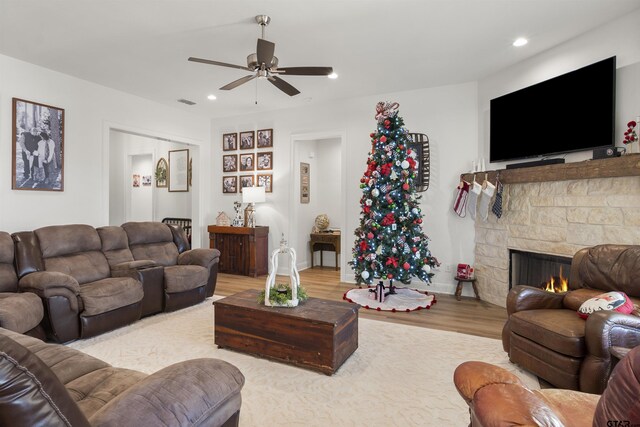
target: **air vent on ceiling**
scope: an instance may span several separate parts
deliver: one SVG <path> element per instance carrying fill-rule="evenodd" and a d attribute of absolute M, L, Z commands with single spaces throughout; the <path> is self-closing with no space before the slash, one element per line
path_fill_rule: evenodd
<path fill-rule="evenodd" d="M 188 105 L 195 105 L 196 103 L 192 101 L 185 99 L 178 99 L 178 102 Z"/>

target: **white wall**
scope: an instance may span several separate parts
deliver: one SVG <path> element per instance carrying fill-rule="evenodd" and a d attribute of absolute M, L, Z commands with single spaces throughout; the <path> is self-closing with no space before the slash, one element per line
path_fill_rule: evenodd
<path fill-rule="evenodd" d="M 478 156 L 477 129 L 477 88 L 475 83 L 462 84 L 344 100 L 336 103 L 243 116 L 212 120 L 213 148 L 212 152 L 213 176 L 213 206 L 206 220 L 214 222 L 217 211 L 225 210 L 229 215 L 233 213 L 232 202 L 238 199 L 237 195 L 226 195 L 221 192 L 222 166 L 222 137 L 224 133 L 270 128 L 274 128 L 274 191 L 267 195 L 266 203 L 257 205 L 257 214 L 260 222 L 270 226 L 270 249 L 277 247 L 282 231 L 290 242 L 298 241 L 298 224 L 291 224 L 290 199 L 297 196 L 290 181 L 298 178 L 292 171 L 292 153 L 291 140 L 302 134 L 325 133 L 344 134 L 342 179 L 343 201 L 346 207 L 346 223 L 341 225 L 343 233 L 341 265 L 343 277 L 348 271 L 347 280 L 353 280 L 352 271 L 347 264 L 350 258 L 360 211 L 360 179 L 366 167 L 367 154 L 371 147 L 369 134 L 376 129 L 375 106 L 380 99 L 400 102 L 400 113 L 410 131 L 429 134 L 432 146 L 432 175 L 431 188 L 423 194 L 424 230 L 431 239 L 430 247 L 434 255 L 443 263 L 452 264 L 460 261 L 473 262 L 473 223 L 459 218 L 452 212 L 453 191 L 458 182 L 462 164 L 468 164 Z M 453 276 L 443 270 L 434 278 L 433 290 L 453 291 Z M 268 218 L 267 224 L 262 218 Z"/>
<path fill-rule="evenodd" d="M 291 242 L 292 247 L 296 248 L 297 256 L 297 266 L 300 270 L 311 266 L 309 243 L 309 234 L 314 223 L 315 217 L 320 214 L 321 206 L 319 196 L 322 185 L 318 179 L 318 173 L 319 169 L 316 155 L 318 143 L 316 140 L 293 141 L 294 147 L 294 170 L 292 176 L 294 189 L 292 193 L 293 203 L 293 209 L 297 210 L 295 224 L 298 232 L 296 240 Z M 310 177 L 310 192 L 309 203 L 300 203 L 300 162 L 309 163 Z"/>
<path fill-rule="evenodd" d="M 489 101 L 493 98 L 551 78 L 615 55 L 617 60 L 616 127 L 616 145 L 622 146 L 620 137 L 626 129 L 626 122 L 640 114 L 640 74 L 637 64 L 640 60 L 640 9 L 628 15 L 584 34 L 481 80 L 478 83 L 478 97 L 480 152 L 489 161 Z M 592 158 L 592 150 L 581 152 L 566 155 L 567 162 L 586 160 Z M 588 123 L 577 124 L 577 132 L 588 132 Z M 505 162 L 492 164 L 488 169 L 497 169 L 505 166 Z M 535 43 L 534 37 L 529 43 Z"/>
<path fill-rule="evenodd" d="M 128 176 L 130 177 L 129 186 L 127 186 L 128 192 L 129 205 L 127 221 L 149 221 L 153 220 L 153 190 L 152 186 L 142 186 L 142 180 L 143 176 L 152 174 L 153 154 L 138 154 L 128 156 L 131 163 Z M 133 175 L 138 175 L 140 179 L 138 188 L 133 186 Z"/>
<path fill-rule="evenodd" d="M 42 226 L 55 224 L 84 223 L 99 226 L 107 224 L 109 216 L 109 181 L 108 177 L 109 153 L 108 140 L 110 127 L 137 131 L 141 133 L 159 136 L 200 146 L 202 150 L 200 158 L 210 159 L 210 119 L 163 106 L 144 99 L 14 59 L 0 54 L 0 123 L 2 127 L 0 134 L 0 158 L 5 159 L 0 167 L 0 229 L 10 232 L 35 229 Z M 64 174 L 64 192 L 40 192 L 11 190 L 10 171 L 11 146 L 12 96 L 65 109 Z M 194 176 L 194 188 L 201 183 L 197 188 L 199 199 L 204 200 L 210 189 L 209 169 L 199 162 L 193 166 L 196 171 L 202 171 L 203 177 Z M 200 237 L 204 237 L 206 228 L 202 226 L 198 237 L 194 237 L 194 246 L 200 245 Z M 199 219 L 207 206 L 200 206 L 193 217 Z"/>

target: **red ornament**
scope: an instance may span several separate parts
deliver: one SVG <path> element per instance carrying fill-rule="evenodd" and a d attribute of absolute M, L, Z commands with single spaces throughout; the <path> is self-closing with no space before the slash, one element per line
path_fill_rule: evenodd
<path fill-rule="evenodd" d="M 403 265 L 403 267 L 405 270 L 409 270 L 410 266 L 411 265 L 407 262 L 406 261 Z"/>
<path fill-rule="evenodd" d="M 380 137 L 380 142 L 381 142 L 385 143 L 387 140 L 386 136 L 382 135 L 384 136 Z"/>
<path fill-rule="evenodd" d="M 412 247 L 412 250 L 414 253 L 417 252 L 417 248 L 416 247 Z"/>
<path fill-rule="evenodd" d="M 422 219 L 420 218 L 418 218 L 417 221 L 418 224 L 421 224 L 422 223 Z"/>
<path fill-rule="evenodd" d="M 366 214 L 370 213 L 370 208 L 369 206 L 365 206 L 363 209 L 364 213 L 368 213 Z"/>
<path fill-rule="evenodd" d="M 367 243 L 365 241 L 361 241 L 360 244 L 360 248 L 362 252 L 366 251 L 367 249 Z"/>
<path fill-rule="evenodd" d="M 367 234 L 367 238 L 369 239 L 373 239 L 374 238 L 374 234 L 370 232 Z"/>
<path fill-rule="evenodd" d="M 381 224 L 385 226 L 390 225 L 395 223 L 395 217 L 393 213 L 389 213 L 382 219 Z"/>
<path fill-rule="evenodd" d="M 360 181 L 361 183 L 365 183 L 366 180 L 365 177 L 362 177 Z"/>
<path fill-rule="evenodd" d="M 375 137 L 375 133 L 371 132 L 373 133 L 370 133 L 370 137 L 373 138 Z"/>
<path fill-rule="evenodd" d="M 389 257 L 386 262 L 386 266 L 391 265 L 395 268 L 397 268 L 398 264 L 398 260 L 394 257 Z"/>
<path fill-rule="evenodd" d="M 393 274 L 389 273 L 387 276 L 388 279 L 393 279 Z"/>
<path fill-rule="evenodd" d="M 391 123 L 390 122 L 388 119 L 384 121 L 384 125 L 387 126 Z"/>
<path fill-rule="evenodd" d="M 399 150 L 400 148 L 401 150 L 405 148 L 404 147 L 401 143 L 399 146 Z"/>
<path fill-rule="evenodd" d="M 403 190 L 407 191 L 410 188 L 408 183 L 404 183 L 402 186 Z"/>

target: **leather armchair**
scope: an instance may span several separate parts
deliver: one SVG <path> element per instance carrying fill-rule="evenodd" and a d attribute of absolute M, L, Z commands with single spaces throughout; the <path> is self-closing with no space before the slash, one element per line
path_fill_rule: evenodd
<path fill-rule="evenodd" d="M 497 366 L 482 362 L 474 361 L 465 362 L 457 367 L 454 373 L 454 383 L 459 393 L 469 406 L 471 425 L 477 427 L 516 425 L 558 426 L 573 427 L 617 425 L 616 426 L 636 425 L 640 420 L 640 355 L 640 347 L 636 347 L 616 365 L 610 380 L 602 396 L 573 390 L 555 389 L 544 389 L 532 390 L 526 387 L 517 376 Z"/>
<path fill-rule="evenodd" d="M 0 329 L 0 422 L 2 426 L 26 427 L 35 426 L 187 426 L 237 426 L 241 404 L 241 390 L 244 384 L 244 376 L 235 366 L 220 360 L 209 358 L 194 359 L 174 364 L 150 375 L 129 369 L 117 368 L 72 348 L 57 344 L 47 344 L 37 339 Z"/>
<path fill-rule="evenodd" d="M 508 318 L 502 333 L 503 348 L 509 353 L 510 360 L 557 387 L 598 394 L 602 393 L 605 388 L 613 366 L 611 347 L 617 346 L 630 348 L 640 344 L 640 317 L 609 311 L 602 311 L 591 314 L 586 321 L 577 316 L 577 310 L 584 301 L 602 293 L 612 291 L 622 291 L 636 304 L 640 304 L 640 246 L 614 245 L 600 245 L 578 251 L 573 257 L 569 282 L 569 291 L 564 294 L 553 294 L 540 289 L 527 286 L 516 286 L 509 293 L 507 299 Z"/>

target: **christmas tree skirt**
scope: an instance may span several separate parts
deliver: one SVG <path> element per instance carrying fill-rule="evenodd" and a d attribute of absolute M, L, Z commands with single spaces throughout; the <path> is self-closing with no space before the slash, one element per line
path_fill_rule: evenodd
<path fill-rule="evenodd" d="M 380 311 L 391 311 L 395 312 L 404 311 L 406 312 L 423 309 L 430 309 L 432 304 L 437 302 L 434 295 L 430 295 L 415 290 L 403 288 L 396 288 L 396 293 L 386 296 L 383 302 L 378 302 L 375 297 L 375 287 L 369 288 L 360 288 L 352 289 L 344 294 L 343 299 L 353 303 L 356 303 L 367 309 L 374 309 Z"/>

